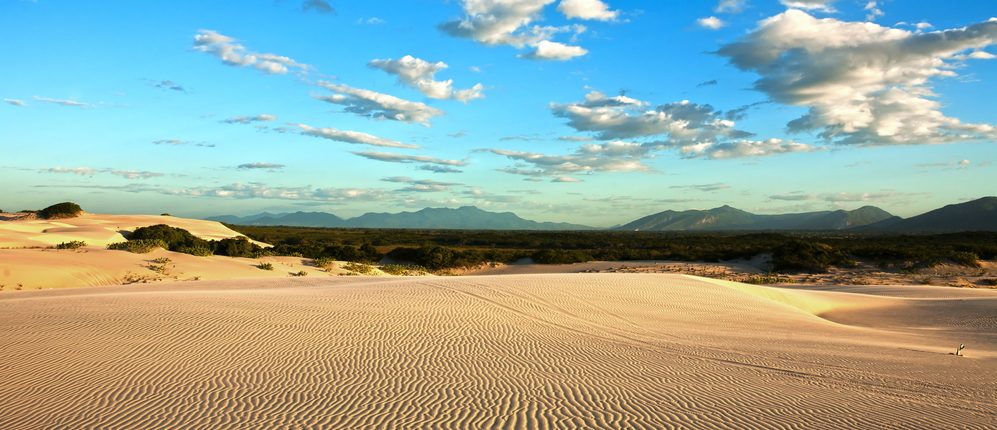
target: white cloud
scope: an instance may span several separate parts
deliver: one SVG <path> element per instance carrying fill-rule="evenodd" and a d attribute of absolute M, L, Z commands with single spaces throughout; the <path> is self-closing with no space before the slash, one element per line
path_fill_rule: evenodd
<path fill-rule="evenodd" d="M 566 60 L 587 54 L 587 50 L 579 46 L 573 46 L 551 41 L 544 40 L 535 44 L 535 48 L 530 52 L 522 55 L 523 58 L 542 60 Z"/>
<path fill-rule="evenodd" d="M 832 5 L 836 0 L 780 0 L 781 3 L 787 7 L 794 8 L 826 12 L 830 13 L 835 11 Z"/>
<path fill-rule="evenodd" d="M 714 16 L 709 16 L 697 20 L 697 24 L 702 27 L 713 30 L 717 30 L 725 26 L 725 22 L 718 18 Z"/>
<path fill-rule="evenodd" d="M 8 104 L 21 107 L 26 106 L 26 104 L 23 100 L 17 99 L 4 98 L 3 101 Z"/>
<path fill-rule="evenodd" d="M 73 174 L 81 176 L 92 176 L 98 172 L 99 170 L 88 167 L 76 167 L 74 168 L 58 167 L 50 168 L 42 170 L 47 173 L 68 174 Z"/>
<path fill-rule="evenodd" d="M 556 183 L 577 183 L 584 182 L 581 180 L 576 178 L 564 176 L 560 177 L 552 178 L 551 182 Z"/>
<path fill-rule="evenodd" d="M 253 116 L 237 116 L 226 119 L 221 122 L 231 124 L 249 124 L 255 122 L 268 122 L 276 120 L 277 116 L 269 114 L 261 114 Z"/>
<path fill-rule="evenodd" d="M 534 21 L 542 20 L 542 10 L 555 0 L 461 0 L 465 16 L 459 19 L 441 24 L 439 29 L 453 36 L 471 39 L 487 45 L 509 45 L 518 48 L 529 46 L 534 50 L 520 57 L 534 59 L 566 60 L 585 54 L 584 48 L 562 44 L 551 40 L 555 34 L 572 31 L 578 34 L 586 29 L 582 26 L 549 26 L 533 25 Z M 604 16 L 615 13 L 609 10 L 600 13 L 594 9 L 574 9 L 570 3 L 591 4 L 602 2 L 589 0 L 578 2 L 568 2 L 571 11 L 593 13 L 597 16 Z"/>
<path fill-rule="evenodd" d="M 869 145 L 935 143 L 994 138 L 997 134 L 993 125 L 964 123 L 942 113 L 940 103 L 934 100 L 930 82 L 932 78 L 957 76 L 955 63 L 969 50 L 980 50 L 997 42 L 997 19 L 962 28 L 928 33 L 919 33 L 862 22 L 846 22 L 828 18 L 819 20 L 800 10 L 790 10 L 762 21 L 758 29 L 740 39 L 721 48 L 719 54 L 728 58 L 736 67 L 762 75 L 754 86 L 776 102 L 809 108 L 808 114 L 787 124 L 792 132 L 816 131 L 823 139 L 843 144 Z"/>
<path fill-rule="evenodd" d="M 885 14 L 878 6 L 877 1 L 868 1 L 863 9 L 867 11 L 866 20 L 868 21 L 872 21 L 881 16 Z"/>
<path fill-rule="evenodd" d="M 720 0 L 717 5 L 714 9 L 715 12 L 720 13 L 738 13 L 742 12 L 746 4 L 747 0 Z"/>
<path fill-rule="evenodd" d="M 359 144 L 363 144 L 375 146 L 401 148 L 409 148 L 414 149 L 419 147 L 418 145 L 408 144 L 389 139 L 383 138 L 366 133 L 347 130 L 340 130 L 332 128 L 318 128 L 303 124 L 294 124 L 301 130 L 301 134 L 321 138 L 348 143 Z"/>
<path fill-rule="evenodd" d="M 568 125 L 579 131 L 596 133 L 595 137 L 601 140 L 623 139 L 627 138 L 666 135 L 675 143 L 699 142 L 724 137 L 747 137 L 752 134 L 734 129 L 734 122 L 724 117 L 722 112 L 714 110 L 711 105 L 701 105 L 685 101 L 676 102 L 650 108 L 649 103 L 622 95 L 609 97 L 595 90 L 587 94 L 583 102 L 568 104 L 551 104 L 551 110 L 556 116 L 568 119 Z"/>
<path fill-rule="evenodd" d="M 558 10 L 567 17 L 588 20 L 610 21 L 617 19 L 620 11 L 611 10 L 607 4 L 600 0 L 562 0 L 558 6 Z"/>
<path fill-rule="evenodd" d="M 356 155 L 370 159 L 387 162 L 404 163 L 420 163 L 444 166 L 466 166 L 468 163 L 462 160 L 451 160 L 425 156 L 380 152 L 374 152 L 368 151 L 366 152 L 352 152 Z"/>
<path fill-rule="evenodd" d="M 429 126 L 431 117 L 442 115 L 443 111 L 429 106 L 423 103 L 406 100 L 391 95 L 364 89 L 356 88 L 345 85 L 319 81 L 319 85 L 335 93 L 332 95 L 315 97 L 328 102 L 345 106 L 345 111 L 372 118 L 408 122 L 416 122 Z"/>
<path fill-rule="evenodd" d="M 302 72 L 306 72 L 311 68 L 306 64 L 299 63 L 289 57 L 266 53 L 259 53 L 247 50 L 245 46 L 239 43 L 235 39 L 210 30 L 200 30 L 194 37 L 193 50 L 208 53 L 217 57 L 225 64 L 242 67 L 252 67 L 269 74 L 285 74 L 292 69 Z"/>
<path fill-rule="evenodd" d="M 342 188 L 330 187 L 324 188 L 302 187 L 285 187 L 275 186 L 259 183 L 235 183 L 216 187 L 197 187 L 159 191 L 165 194 L 181 196 L 225 198 L 236 199 L 267 199 L 317 201 L 327 202 L 368 201 L 385 200 L 387 196 L 386 190 L 358 188 Z"/>
<path fill-rule="evenodd" d="M 391 59 L 376 59 L 369 62 L 369 66 L 397 76 L 401 83 L 417 89 L 428 97 L 436 99 L 455 99 L 466 103 L 471 100 L 483 98 L 483 85 L 479 83 L 467 89 L 455 90 L 453 86 L 453 80 L 439 81 L 435 80 L 435 74 L 447 68 L 447 64 L 441 61 L 433 63 L 412 56 L 407 55 L 397 60 Z"/>
<path fill-rule="evenodd" d="M 426 179 L 415 179 L 403 176 L 382 178 L 381 180 L 387 182 L 407 184 L 409 186 L 396 190 L 403 192 L 438 192 L 449 191 L 454 186 L 463 185 L 458 183 L 444 182 Z"/>
<path fill-rule="evenodd" d="M 684 155 L 691 158 L 702 157 L 714 159 L 757 157 L 796 152 L 810 152 L 818 150 L 815 146 L 774 138 L 764 140 L 751 140 L 745 139 L 683 146 L 679 149 Z"/>
<path fill-rule="evenodd" d="M 561 176 L 565 174 L 571 174 L 595 172 L 631 172 L 638 171 L 645 172 L 653 170 L 642 162 L 655 147 L 631 142 L 614 141 L 598 144 L 584 144 L 573 153 L 564 155 L 551 155 L 533 152 L 515 151 L 500 149 L 486 149 L 490 153 L 506 157 L 518 163 L 513 166 L 499 170 L 503 172 L 525 176 Z"/>
<path fill-rule="evenodd" d="M 155 177 L 161 177 L 165 174 L 156 172 L 131 170 L 127 170 L 104 168 L 99 169 L 87 167 L 77 167 L 73 168 L 57 167 L 44 169 L 41 172 L 60 174 L 70 174 L 82 176 L 93 176 L 97 174 L 109 174 L 129 179 L 147 179 Z"/>
<path fill-rule="evenodd" d="M 77 101 L 69 99 L 57 99 L 45 97 L 38 96 L 34 96 L 33 99 L 40 102 L 62 105 L 62 106 L 86 108 L 93 107 L 93 105 L 88 103 L 82 102 Z"/>

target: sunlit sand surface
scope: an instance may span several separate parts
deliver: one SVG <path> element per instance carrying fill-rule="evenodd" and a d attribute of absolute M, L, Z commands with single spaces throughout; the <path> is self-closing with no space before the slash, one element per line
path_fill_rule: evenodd
<path fill-rule="evenodd" d="M 554 274 L 468 277 L 278 279 L 164 284 L 18 292 L 0 296 L 0 429 L 89 428 L 290 428 L 781 428 L 995 428 L 997 414 L 997 294 L 927 287 L 927 293 L 888 294 L 885 289 L 864 291 L 802 291 L 744 285 L 669 274 Z M 951 355 L 960 342 L 968 344 L 964 358 Z"/>

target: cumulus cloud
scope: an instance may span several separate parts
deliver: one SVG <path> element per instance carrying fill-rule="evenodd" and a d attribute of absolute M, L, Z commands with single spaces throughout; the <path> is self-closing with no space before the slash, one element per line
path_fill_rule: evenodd
<path fill-rule="evenodd" d="M 712 30 L 718 30 L 726 25 L 724 21 L 714 16 L 710 16 L 708 17 L 704 17 L 697 20 L 697 24 L 701 27 L 706 28 Z"/>
<path fill-rule="evenodd" d="M 466 166 L 468 163 L 462 160 L 456 160 L 442 159 L 428 156 L 412 155 L 392 153 L 367 151 L 363 152 L 353 152 L 353 154 L 370 159 L 387 162 L 404 163 L 418 163 L 445 166 Z"/>
<path fill-rule="evenodd" d="M 576 34 L 585 30 L 582 26 L 543 26 L 532 24 L 542 19 L 542 10 L 555 0 L 463 0 L 461 3 L 465 14 L 462 18 L 441 24 L 440 29 L 452 36 L 466 38 L 488 45 L 509 45 L 518 48 L 529 46 L 534 49 L 521 57 L 534 59 L 565 60 L 585 54 L 584 48 L 562 44 L 551 40 L 556 34 L 574 30 Z M 565 14 L 572 13 L 584 14 L 593 18 L 615 14 L 607 8 L 599 11 L 597 3 L 605 6 L 601 1 L 588 0 L 586 1 L 569 1 Z M 547 42 L 541 47 L 542 42 Z"/>
<path fill-rule="evenodd" d="M 556 183 L 577 183 L 584 182 L 581 180 L 576 178 L 564 176 L 560 176 L 562 177 L 556 177 L 551 180 L 551 182 Z"/>
<path fill-rule="evenodd" d="M 277 116 L 269 114 L 260 114 L 253 116 L 237 116 L 226 119 L 221 122 L 232 124 L 249 124 L 255 122 L 269 122 L 277 120 Z"/>
<path fill-rule="evenodd" d="M 611 10 L 607 4 L 600 0 L 561 0 L 557 9 L 568 18 L 572 18 L 588 20 L 611 21 L 616 19 L 619 15 L 619 11 Z"/>
<path fill-rule="evenodd" d="M 211 30 L 200 30 L 194 37 L 193 50 L 204 52 L 215 56 L 228 65 L 242 67 L 252 67 L 269 74 L 285 74 L 292 70 L 306 72 L 310 69 L 309 65 L 300 63 L 289 57 L 268 53 L 259 53 L 248 50 L 245 46 L 239 43 L 233 38 Z"/>
<path fill-rule="evenodd" d="M 300 134 L 304 135 L 322 138 L 341 142 L 385 147 L 419 149 L 418 145 L 404 143 L 389 139 L 383 138 L 366 133 L 347 130 L 340 130 L 332 128 L 318 128 L 303 124 L 294 124 L 301 130 Z"/>
<path fill-rule="evenodd" d="M 93 107 L 93 105 L 88 103 L 76 101 L 71 99 L 58 99 L 38 96 L 34 96 L 33 100 L 45 103 L 56 104 L 69 107 L 75 107 L 86 108 Z"/>
<path fill-rule="evenodd" d="M 993 125 L 965 123 L 944 114 L 930 87 L 932 78 L 957 76 L 956 67 L 967 51 L 978 51 L 997 42 L 997 18 L 962 28 L 934 32 L 919 33 L 862 22 L 846 22 L 830 18 L 818 19 L 800 10 L 790 10 L 762 21 L 757 29 L 739 40 L 722 47 L 718 52 L 741 70 L 752 71 L 760 75 L 754 86 L 775 102 L 808 108 L 808 114 L 787 124 L 790 132 L 816 132 L 823 139 L 841 144 L 870 145 L 935 143 L 994 138 L 997 134 Z"/>
<path fill-rule="evenodd" d="M 579 46 L 566 45 L 566 44 L 544 40 L 535 44 L 534 49 L 527 53 L 522 55 L 523 58 L 542 60 L 557 60 L 561 61 L 566 60 L 587 54 L 587 50 Z"/>
<path fill-rule="evenodd" d="M 285 167 L 285 165 L 281 164 L 265 162 L 255 162 L 251 163 L 247 163 L 238 165 L 237 168 L 243 170 L 268 170 L 273 171 L 281 169 Z"/>
<path fill-rule="evenodd" d="M 26 106 L 26 104 L 23 100 L 17 99 L 4 98 L 3 101 L 8 104 L 21 107 Z"/>
<path fill-rule="evenodd" d="M 596 91 L 587 94 L 584 101 L 570 104 L 551 104 L 551 110 L 556 116 L 568 119 L 568 125 L 579 131 L 594 132 L 597 139 L 605 140 L 666 135 L 675 143 L 694 143 L 723 137 L 744 138 L 752 134 L 734 129 L 734 122 L 724 118 L 723 112 L 717 111 L 710 105 L 702 105 L 686 101 L 675 102 L 651 108 L 649 103 L 622 95 L 610 97 Z"/>
<path fill-rule="evenodd" d="M 408 55 L 407 55 L 399 59 L 374 59 L 367 64 L 371 67 L 379 69 L 396 76 L 400 82 L 418 90 L 428 97 L 435 99 L 453 99 L 466 102 L 484 97 L 483 91 L 484 86 L 479 83 L 467 89 L 454 89 L 453 80 L 439 81 L 435 80 L 435 74 L 447 68 L 447 64 L 441 61 L 434 63 Z"/>
<path fill-rule="evenodd" d="M 319 85 L 335 93 L 327 96 L 317 96 L 316 98 L 327 102 L 344 106 L 345 111 L 370 118 L 391 120 L 405 122 L 417 122 L 429 127 L 431 118 L 444 114 L 441 110 L 431 107 L 423 103 L 406 100 L 394 96 L 365 89 L 355 88 L 345 85 L 319 81 Z"/>
<path fill-rule="evenodd" d="M 687 158 L 699 158 L 722 159 L 735 158 L 758 157 L 797 152 L 810 152 L 819 150 L 816 146 L 775 138 L 764 140 L 754 140 L 744 139 L 720 142 L 688 145 L 682 147 L 681 151 Z"/>

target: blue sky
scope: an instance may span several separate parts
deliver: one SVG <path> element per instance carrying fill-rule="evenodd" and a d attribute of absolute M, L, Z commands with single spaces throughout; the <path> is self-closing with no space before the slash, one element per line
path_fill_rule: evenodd
<path fill-rule="evenodd" d="M 680 2 L 603 0 L 480 0 L 175 2 L 8 0 L 0 2 L 0 49 L 6 54 L 0 87 L 0 209 L 18 210 L 70 199 L 95 212 L 158 213 L 192 216 L 306 210 L 353 216 L 366 212 L 472 205 L 531 218 L 608 226 L 667 209 L 709 208 L 725 204 L 761 213 L 852 208 L 872 204 L 903 216 L 995 193 L 997 62 L 997 10 L 992 1 L 743 0 Z"/>

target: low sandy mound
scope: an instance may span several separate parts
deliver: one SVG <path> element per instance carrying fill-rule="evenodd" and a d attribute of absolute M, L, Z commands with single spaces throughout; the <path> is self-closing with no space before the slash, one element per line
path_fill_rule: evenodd
<path fill-rule="evenodd" d="M 165 224 L 187 230 L 196 236 L 209 240 L 237 237 L 243 235 L 226 227 L 219 222 L 180 218 L 170 216 L 85 214 L 75 218 L 49 220 L 31 219 L 0 221 L 0 248 L 18 248 L 49 247 L 65 242 L 77 240 L 84 241 L 89 245 L 95 247 L 104 247 L 109 244 L 126 241 L 121 232 L 130 232 L 137 228 L 159 224 Z M 260 246 L 269 246 L 257 241 Z"/>
<path fill-rule="evenodd" d="M 901 332 L 873 327 L 851 327 L 819 318 L 792 303 L 808 302 L 807 295 L 768 294 L 763 287 L 739 288 L 676 275 L 587 274 L 464 277 L 295 279 L 186 283 L 0 294 L 0 428 L 260 428 L 615 428 L 638 429 L 689 428 L 992 428 L 997 421 L 997 342 L 974 344 L 960 358 L 940 351 L 947 339 L 930 332 Z M 844 305 L 855 295 L 825 292 L 826 300 Z"/>
<path fill-rule="evenodd" d="M 0 292 L 19 290 L 31 290 L 158 282 L 163 281 L 197 281 L 260 278 L 285 278 L 295 276 L 323 277 L 359 274 L 348 269 L 350 265 L 344 262 L 332 262 L 331 267 L 315 267 L 313 260 L 295 257 L 264 257 L 257 259 L 216 256 L 201 257 L 158 249 L 146 254 L 136 254 L 124 251 L 89 248 L 76 250 L 34 249 L 14 249 L 0 250 Z M 368 265 L 370 275 L 384 275 L 380 271 Z M 271 264 L 272 270 L 260 269 L 261 264 Z"/>

